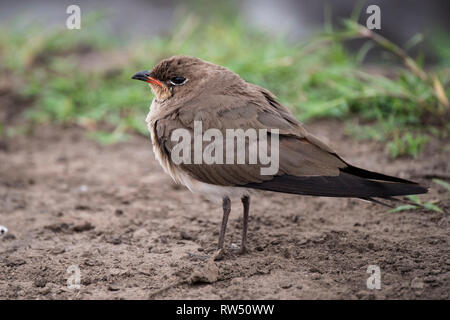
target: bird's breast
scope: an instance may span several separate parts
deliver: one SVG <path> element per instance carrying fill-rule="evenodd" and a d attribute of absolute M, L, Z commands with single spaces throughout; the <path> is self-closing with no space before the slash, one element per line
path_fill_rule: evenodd
<path fill-rule="evenodd" d="M 165 149 L 162 141 L 159 140 L 157 132 L 157 118 L 155 112 L 155 101 L 154 101 L 146 118 L 147 126 L 151 136 L 151 140 L 155 157 L 167 174 L 177 183 L 186 186 L 190 191 L 204 194 L 212 198 L 222 198 L 226 196 L 233 197 L 241 197 L 245 195 L 249 195 L 249 190 L 245 188 L 237 187 L 222 186 L 205 183 L 193 178 L 179 167 L 172 162 L 170 156 Z"/>

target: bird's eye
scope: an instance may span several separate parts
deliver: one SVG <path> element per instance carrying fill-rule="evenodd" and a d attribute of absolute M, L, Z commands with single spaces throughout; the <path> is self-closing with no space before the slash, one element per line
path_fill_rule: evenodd
<path fill-rule="evenodd" d="M 170 79 L 170 83 L 173 85 L 183 85 L 187 80 L 187 79 L 183 77 L 180 77 L 176 76 L 178 77 L 173 77 Z"/>

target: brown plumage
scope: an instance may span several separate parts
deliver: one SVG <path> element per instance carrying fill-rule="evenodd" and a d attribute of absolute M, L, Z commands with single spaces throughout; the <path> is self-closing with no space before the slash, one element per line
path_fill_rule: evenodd
<path fill-rule="evenodd" d="M 230 70 L 193 57 L 176 56 L 159 62 L 151 71 L 139 72 L 132 78 L 148 82 L 156 97 L 152 103 L 147 120 L 156 157 L 164 169 L 177 182 L 185 185 L 192 190 L 220 196 L 223 200 L 224 215 L 219 240 L 219 257 L 222 252 L 225 231 L 229 212 L 231 196 L 240 196 L 244 206 L 244 225 L 241 251 L 246 251 L 246 234 L 250 194 L 249 190 L 254 189 L 305 195 L 339 197 L 352 197 L 375 201 L 372 197 L 388 198 L 392 196 L 425 193 L 427 189 L 413 182 L 369 171 L 351 166 L 322 141 L 308 132 L 289 110 L 278 102 L 273 94 L 261 87 L 246 82 Z M 176 143 L 171 140 L 171 135 L 175 129 L 183 128 L 193 133 L 194 129 L 194 121 L 201 121 L 203 133 L 208 129 L 217 129 L 226 137 L 226 129 L 279 129 L 279 171 L 272 175 L 262 175 L 260 169 L 265 166 L 259 162 L 255 164 L 192 164 L 174 164 L 171 158 L 171 153 Z M 248 152 L 249 143 L 244 146 Z M 203 148 L 209 143 L 203 142 Z"/>

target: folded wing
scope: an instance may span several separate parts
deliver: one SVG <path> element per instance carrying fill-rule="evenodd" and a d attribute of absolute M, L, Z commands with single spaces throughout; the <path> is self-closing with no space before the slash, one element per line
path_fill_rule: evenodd
<path fill-rule="evenodd" d="M 285 107 L 278 103 L 270 92 L 252 85 L 253 93 L 244 101 L 241 96 L 219 95 L 198 98 L 176 112 L 157 120 L 156 130 L 158 142 L 169 158 L 178 142 L 171 139 L 172 132 L 176 129 L 182 128 L 191 133 L 191 150 L 194 151 L 194 121 L 201 121 L 203 134 L 207 129 L 217 129 L 226 140 L 228 129 L 256 130 L 263 129 L 277 129 L 279 133 L 279 170 L 271 175 L 263 175 L 261 169 L 268 166 L 258 162 L 250 165 L 247 158 L 253 142 L 249 139 L 245 143 L 246 160 L 245 164 L 209 163 L 195 164 L 193 154 L 190 163 L 182 163 L 177 166 L 191 177 L 206 183 L 224 186 L 235 186 L 294 194 L 339 197 L 356 197 L 360 198 L 379 197 L 385 198 L 390 196 L 423 193 L 428 190 L 413 182 L 369 171 L 351 166 L 338 156 L 331 148 L 314 136 L 308 133 L 301 123 L 294 118 Z M 211 142 L 203 141 L 201 150 L 205 150 Z M 226 141 L 223 141 L 223 154 L 226 154 Z M 269 142 L 268 152 L 273 151 Z"/>

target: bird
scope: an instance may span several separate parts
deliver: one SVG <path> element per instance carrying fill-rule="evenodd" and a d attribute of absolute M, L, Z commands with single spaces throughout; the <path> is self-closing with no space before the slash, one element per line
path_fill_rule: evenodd
<path fill-rule="evenodd" d="M 231 198 L 240 197 L 243 207 L 243 222 L 240 252 L 247 253 L 247 234 L 251 195 L 260 190 L 308 196 L 355 198 L 384 204 L 376 198 L 393 200 L 395 196 L 427 193 L 428 188 L 412 181 L 356 167 L 348 163 L 323 141 L 307 131 L 304 125 L 268 90 L 255 84 L 247 82 L 228 68 L 191 56 L 177 55 L 162 60 L 151 69 L 138 72 L 131 77 L 148 83 L 154 95 L 146 120 L 152 143 L 155 156 L 166 173 L 170 175 L 175 182 L 185 186 L 193 192 L 198 192 L 221 199 L 223 212 L 215 258 L 220 259 L 224 258 L 224 242 L 228 219 L 231 209 Z M 195 143 L 195 124 L 201 122 L 201 134 L 212 128 L 218 134 L 226 136 L 227 130 L 268 130 L 271 138 L 276 136 L 278 140 L 278 170 L 270 174 L 262 174 L 263 163 L 209 163 L 193 161 L 193 155 L 188 155 L 184 162 L 174 161 L 173 157 L 177 144 L 172 135 L 179 129 L 194 135 L 188 143 L 194 148 Z M 249 151 L 250 141 L 246 139 L 245 150 Z M 208 143 L 201 140 L 200 145 L 204 146 Z"/>

